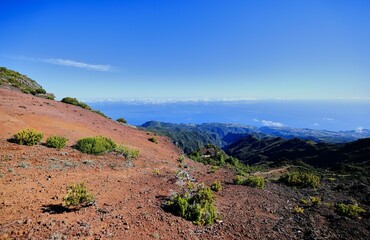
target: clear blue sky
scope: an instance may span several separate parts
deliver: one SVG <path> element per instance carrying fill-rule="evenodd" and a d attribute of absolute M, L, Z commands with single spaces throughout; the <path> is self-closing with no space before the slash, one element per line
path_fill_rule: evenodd
<path fill-rule="evenodd" d="M 138 0 L 122 1 L 36 1 L 1 0 L 0 9 L 0 65 L 16 70 L 36 80 L 47 90 L 56 94 L 57 98 L 71 96 L 83 99 L 90 98 L 254 98 L 262 99 L 283 98 L 287 99 L 344 98 L 370 98 L 370 0 L 308 0 L 304 1 L 290 0 L 226 0 L 142 1 Z"/>

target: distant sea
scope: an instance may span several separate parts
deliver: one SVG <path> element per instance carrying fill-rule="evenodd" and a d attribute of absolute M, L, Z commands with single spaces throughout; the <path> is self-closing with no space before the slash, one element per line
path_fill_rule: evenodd
<path fill-rule="evenodd" d="M 210 101 L 160 102 L 138 101 L 102 102 L 87 102 L 92 108 L 101 111 L 113 119 L 124 117 L 131 125 L 140 125 L 151 120 L 174 123 L 209 123 L 213 122 L 226 123 L 236 123 L 257 126 L 284 126 L 296 128 L 304 128 L 336 131 L 351 130 L 356 130 L 361 131 L 362 128 L 370 129 L 370 101 L 346 101 L 342 100 L 334 101 L 303 101 L 281 100 L 266 101 L 258 100 L 244 101 Z"/>

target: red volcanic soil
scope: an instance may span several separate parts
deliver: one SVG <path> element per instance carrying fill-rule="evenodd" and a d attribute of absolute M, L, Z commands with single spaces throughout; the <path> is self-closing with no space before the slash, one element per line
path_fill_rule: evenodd
<path fill-rule="evenodd" d="M 181 153 L 168 138 L 157 136 L 158 144 L 147 141 L 149 137 L 146 132 L 125 126 L 84 109 L 52 100 L 48 100 L 0 88 L 0 239 L 304 239 L 359 239 L 369 237 L 369 226 L 366 219 L 351 219 L 337 216 L 332 210 L 322 207 L 307 209 L 303 215 L 293 214 L 292 209 L 297 203 L 301 193 L 279 184 L 268 182 L 264 190 L 230 184 L 235 174 L 230 168 L 222 168 L 214 173 L 207 173 L 210 167 L 185 159 L 185 169 L 198 183 L 203 182 L 208 185 L 217 179 L 222 182 L 223 190 L 215 194 L 217 209 L 223 219 L 210 226 L 197 226 L 186 220 L 165 211 L 161 207 L 166 198 L 180 189 L 175 180 L 176 172 L 181 169 L 177 160 Z M 140 158 L 130 161 L 113 153 L 102 155 L 93 155 L 83 154 L 71 147 L 78 138 L 100 135 L 112 138 L 116 143 L 139 149 Z M 48 148 L 41 144 L 34 146 L 21 146 L 8 141 L 14 133 L 25 128 L 33 128 L 44 133 L 43 143 L 47 137 L 53 135 L 62 135 L 69 139 L 68 146 L 60 150 Z M 89 190 L 95 195 L 96 201 L 94 205 L 74 211 L 65 211 L 60 205 L 68 185 L 86 181 Z M 305 194 L 316 194 L 309 191 Z"/>

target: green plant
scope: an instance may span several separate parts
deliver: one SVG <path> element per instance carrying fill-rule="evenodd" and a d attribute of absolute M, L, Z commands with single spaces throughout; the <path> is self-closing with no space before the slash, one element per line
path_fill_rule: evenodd
<path fill-rule="evenodd" d="M 46 142 L 46 146 L 48 147 L 60 149 L 64 147 L 66 145 L 67 139 L 66 137 L 60 136 L 52 136 L 48 138 L 47 138 Z"/>
<path fill-rule="evenodd" d="M 289 186 L 305 187 L 309 187 L 316 188 L 320 186 L 320 177 L 316 175 L 313 173 L 304 172 L 292 171 L 294 172 L 289 172 L 285 174 L 279 178 L 279 181 L 284 183 Z"/>
<path fill-rule="evenodd" d="M 245 185 L 262 189 L 264 189 L 264 185 L 265 181 L 263 177 L 254 176 L 254 175 L 243 176 L 237 175 L 234 179 L 234 183 L 238 185 Z"/>
<path fill-rule="evenodd" d="M 35 90 L 36 94 L 46 94 L 46 90 L 43 89 L 43 88 L 39 88 Z"/>
<path fill-rule="evenodd" d="M 215 173 L 219 168 L 219 166 L 211 166 L 208 172 L 209 173 Z"/>
<path fill-rule="evenodd" d="M 91 107 L 90 107 L 86 104 L 77 100 L 76 98 L 66 97 L 62 99 L 61 102 L 73 105 L 78 106 L 85 109 L 92 110 Z"/>
<path fill-rule="evenodd" d="M 299 214 L 303 214 L 304 213 L 304 209 L 300 207 L 296 206 L 293 208 L 293 212 Z"/>
<path fill-rule="evenodd" d="M 156 138 L 155 137 L 151 137 L 147 139 L 149 140 L 149 141 L 157 144 L 158 142 Z"/>
<path fill-rule="evenodd" d="M 116 121 L 120 123 L 126 124 L 128 122 L 123 118 L 118 118 Z"/>
<path fill-rule="evenodd" d="M 182 154 L 182 156 L 181 154 L 177 160 L 178 162 L 183 163 L 185 159 L 185 155 Z"/>
<path fill-rule="evenodd" d="M 93 194 L 89 193 L 86 186 L 84 182 L 79 183 L 68 186 L 67 187 L 67 193 L 63 198 L 63 200 L 62 205 L 66 207 L 73 206 L 86 206 L 91 204 L 94 202 L 94 198 Z"/>
<path fill-rule="evenodd" d="M 340 215 L 352 217 L 355 217 L 362 213 L 363 213 L 367 212 L 362 208 L 360 206 L 356 205 L 340 203 L 335 205 L 335 212 L 339 214 Z"/>
<path fill-rule="evenodd" d="M 33 129 L 25 129 L 16 133 L 13 137 L 15 142 L 21 145 L 26 145 L 30 146 L 35 145 L 39 143 L 43 137 L 43 133 L 37 131 Z"/>
<path fill-rule="evenodd" d="M 153 174 L 158 176 L 159 174 L 160 176 L 160 170 L 158 169 L 154 169 L 153 172 Z"/>
<path fill-rule="evenodd" d="M 25 162 L 21 162 L 18 166 L 22 168 L 25 168 L 26 169 L 30 167 L 30 164 L 29 164 Z"/>
<path fill-rule="evenodd" d="M 222 190 L 222 186 L 220 181 L 216 181 L 212 183 L 210 187 L 211 189 L 212 190 L 216 192 L 218 192 Z"/>
<path fill-rule="evenodd" d="M 239 175 L 237 175 L 234 179 L 234 181 L 233 179 L 234 184 L 239 185 L 243 185 L 244 181 L 244 180 L 243 176 Z"/>
<path fill-rule="evenodd" d="M 104 113 L 98 110 L 90 110 L 93 112 L 106 118 L 108 118 Z"/>
<path fill-rule="evenodd" d="M 312 204 L 313 205 L 317 205 L 321 203 L 321 198 L 319 197 L 310 196 L 310 200 Z"/>
<path fill-rule="evenodd" d="M 135 159 L 139 157 L 140 153 L 138 149 L 132 149 L 122 145 L 119 145 L 115 147 L 114 151 L 119 154 L 124 156 L 125 158 L 130 160 L 131 159 Z"/>
<path fill-rule="evenodd" d="M 188 192 L 181 194 L 177 194 L 169 201 L 167 201 L 166 206 L 173 213 L 193 222 L 194 224 L 199 225 L 205 225 L 212 224 L 216 220 L 217 216 L 217 210 L 214 204 L 215 199 L 213 191 L 208 187 L 204 187 Z"/>
<path fill-rule="evenodd" d="M 101 136 L 95 136 L 97 137 L 92 137 L 79 139 L 75 145 L 75 148 L 80 151 L 84 153 L 93 154 L 100 154 L 109 152 L 114 150 L 116 146 L 116 144 L 109 138 Z"/>
<path fill-rule="evenodd" d="M 304 198 L 302 198 L 298 201 L 302 204 L 306 204 L 309 202 Z"/>

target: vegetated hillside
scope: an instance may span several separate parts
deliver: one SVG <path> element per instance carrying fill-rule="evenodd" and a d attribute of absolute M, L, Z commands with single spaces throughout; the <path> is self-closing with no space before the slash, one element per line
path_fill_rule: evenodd
<path fill-rule="evenodd" d="M 54 99 L 54 95 L 50 93 L 48 93 L 34 80 L 30 78 L 15 71 L 8 69 L 4 67 L 0 67 L 0 87 L 2 88 L 6 88 L 21 91 L 24 93 L 30 94 L 45 98 Z"/>
<path fill-rule="evenodd" d="M 251 135 L 230 145 L 226 150 L 228 154 L 239 159 L 241 161 L 248 164 L 254 164 L 263 162 L 276 163 L 284 163 L 301 161 L 316 167 L 325 167 L 338 168 L 341 164 L 362 165 L 367 168 L 362 169 L 364 170 L 370 169 L 370 138 L 356 140 L 356 141 L 344 144 L 316 143 L 312 141 L 295 138 L 287 140 L 279 137 L 275 138 L 259 138 Z"/>
<path fill-rule="evenodd" d="M 344 143 L 354 141 L 361 138 L 370 137 L 370 130 L 364 129 L 360 131 L 345 131 L 337 132 L 322 130 L 302 129 L 283 127 L 261 127 L 259 128 L 252 126 L 237 124 L 209 123 L 197 124 L 178 124 L 149 121 L 140 126 L 143 129 L 167 136 L 171 138 L 175 144 L 182 148 L 186 154 L 196 151 L 199 147 L 203 147 L 207 144 L 212 144 L 220 148 L 224 148 L 233 143 L 250 135 L 253 135 L 258 138 L 265 137 L 280 137 L 286 139 L 299 138 L 305 140 L 311 140 L 316 142 L 339 143 Z"/>
<path fill-rule="evenodd" d="M 140 126 L 143 129 L 154 132 L 158 134 L 167 136 L 171 138 L 175 144 L 184 150 L 184 152 L 188 154 L 195 151 L 199 148 L 211 143 L 219 147 L 223 147 L 243 137 L 247 134 L 253 133 L 257 134 L 258 130 L 256 127 L 240 125 L 238 124 L 209 123 L 199 124 L 178 124 L 149 121 Z"/>

